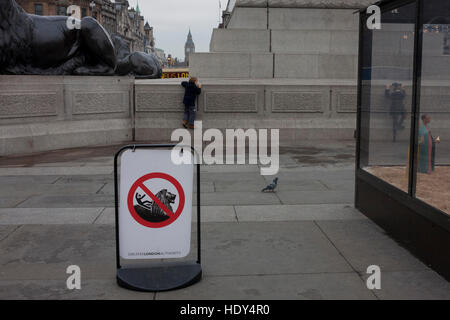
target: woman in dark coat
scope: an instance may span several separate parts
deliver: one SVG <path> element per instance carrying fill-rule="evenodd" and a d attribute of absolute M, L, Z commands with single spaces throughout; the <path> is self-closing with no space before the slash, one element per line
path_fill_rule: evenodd
<path fill-rule="evenodd" d="M 183 122 L 183 126 L 186 128 L 194 129 L 194 124 L 196 113 L 196 109 L 195 104 L 197 96 L 200 95 L 202 85 L 198 81 L 197 77 L 190 77 L 189 81 L 185 81 L 180 84 L 185 88 L 185 93 L 184 97 L 183 102 L 185 106 Z"/>

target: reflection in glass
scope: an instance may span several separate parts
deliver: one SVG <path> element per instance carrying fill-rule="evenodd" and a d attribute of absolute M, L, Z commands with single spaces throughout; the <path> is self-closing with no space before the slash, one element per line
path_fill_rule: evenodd
<path fill-rule="evenodd" d="M 396 10 L 382 13 L 381 22 L 382 26 L 380 30 L 364 30 L 366 45 L 363 49 L 363 67 L 362 82 L 360 164 L 362 168 L 402 190 L 408 191 L 408 172 L 410 137 L 410 130 L 412 107 L 414 49 L 415 11 L 415 3 L 400 7 Z"/>
<path fill-rule="evenodd" d="M 450 5 L 448 1 L 429 0 L 424 1 L 423 18 L 422 78 L 420 92 L 420 112 L 417 117 L 419 121 L 417 163 L 416 197 L 441 210 L 450 214 L 450 54 L 449 50 L 450 28 Z"/>

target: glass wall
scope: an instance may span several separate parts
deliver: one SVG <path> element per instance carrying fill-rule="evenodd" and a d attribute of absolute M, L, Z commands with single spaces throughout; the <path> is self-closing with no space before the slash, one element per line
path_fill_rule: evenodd
<path fill-rule="evenodd" d="M 361 151 L 360 165 L 363 169 L 380 178 L 387 181 L 401 190 L 408 191 L 408 169 L 411 125 L 414 59 L 414 39 L 416 4 L 413 2 L 396 9 L 383 12 L 381 18 L 381 30 L 370 30 L 365 25 L 364 36 L 363 57 L 361 119 Z"/>
<path fill-rule="evenodd" d="M 360 56 L 361 62 L 360 105 L 359 168 L 381 179 L 395 187 L 450 215 L 450 1 L 434 0 L 418 0 L 404 3 L 398 7 L 393 6 L 394 2 L 382 4 L 381 30 L 371 30 L 362 22 L 363 30 Z M 416 41 L 418 45 L 418 52 L 414 52 Z M 416 9 L 420 7 L 420 16 Z M 416 21 L 419 15 L 422 21 Z M 416 27 L 420 32 L 415 34 Z"/>
<path fill-rule="evenodd" d="M 423 25 L 422 32 L 423 36 L 420 95 L 418 103 L 418 140 L 416 187 L 416 197 L 447 213 L 450 213 L 450 46 L 450 1 L 432 0 L 423 1 Z"/>

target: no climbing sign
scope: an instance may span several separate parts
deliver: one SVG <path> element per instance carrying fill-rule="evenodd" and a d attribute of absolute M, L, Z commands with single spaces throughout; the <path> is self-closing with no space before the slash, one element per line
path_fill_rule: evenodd
<path fill-rule="evenodd" d="M 120 256 L 125 259 L 154 259 L 181 258 L 187 256 L 190 251 L 192 211 L 193 181 L 194 168 L 193 163 L 178 165 L 171 163 L 171 150 L 145 149 L 128 149 L 123 152 L 120 158 L 119 219 Z"/>
<path fill-rule="evenodd" d="M 129 211 L 135 220 L 142 225 L 151 228 L 161 228 L 167 226 L 176 221 L 183 211 L 185 202 L 185 194 L 182 186 L 175 178 L 165 173 L 156 172 L 147 174 L 137 180 L 132 186 L 128 194 L 127 202 Z M 146 185 L 151 183 L 153 179 L 159 179 L 166 180 L 173 187 L 168 189 L 155 190 L 151 191 Z M 176 209 L 172 208 L 178 198 L 179 200 Z"/>

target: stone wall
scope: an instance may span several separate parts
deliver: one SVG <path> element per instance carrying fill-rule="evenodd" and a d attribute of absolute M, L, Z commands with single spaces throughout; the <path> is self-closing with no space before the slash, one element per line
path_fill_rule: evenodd
<path fill-rule="evenodd" d="M 106 145 L 132 140 L 132 122 L 134 79 L 125 77 L 80 77 L 46 76 L 0 76 L 0 155 L 18 154 L 74 147 L 98 145 Z"/>
<path fill-rule="evenodd" d="M 280 144 L 285 145 L 291 145 L 308 140 L 352 140 L 356 122 L 355 118 L 356 108 L 356 87 L 353 81 L 341 81 L 337 82 L 289 80 L 280 81 L 268 80 L 242 80 L 237 83 L 232 80 L 204 79 L 202 93 L 198 100 L 197 119 L 203 121 L 203 129 L 214 128 L 222 130 L 236 128 L 257 128 L 280 129 Z M 136 80 L 136 140 L 141 141 L 155 140 L 166 141 L 174 129 L 180 128 L 184 109 L 182 104 L 183 90 L 179 80 L 151 80 Z"/>
<path fill-rule="evenodd" d="M 191 55 L 190 73 L 200 78 L 271 79 L 357 79 L 358 28 L 358 15 L 353 8 L 355 2 L 337 1 L 280 1 L 275 3 L 264 1 L 252 1 L 246 2 L 238 1 L 227 24 L 225 29 L 214 29 L 211 39 L 209 53 L 195 53 Z M 324 5 L 331 2 L 335 5 Z"/>
<path fill-rule="evenodd" d="M 260 7 L 283 8 L 353 8 L 353 9 L 365 7 L 376 2 L 376 0 L 235 0 L 235 7 Z"/>

